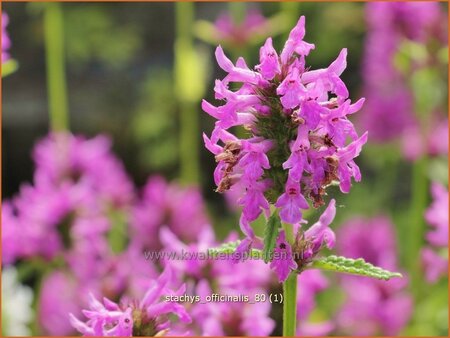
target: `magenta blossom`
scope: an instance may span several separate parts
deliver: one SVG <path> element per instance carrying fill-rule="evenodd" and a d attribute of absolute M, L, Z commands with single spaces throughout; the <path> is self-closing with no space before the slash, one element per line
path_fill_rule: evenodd
<path fill-rule="evenodd" d="M 330 249 L 334 247 L 335 241 L 335 235 L 333 231 L 329 226 L 334 219 L 336 211 L 334 198 L 330 203 L 317 222 L 311 226 L 308 230 L 304 231 L 299 227 L 295 230 L 296 235 L 293 245 L 289 244 L 286 240 L 284 230 L 280 231 L 274 251 L 273 258 L 270 267 L 276 272 L 278 277 L 281 282 L 285 281 L 291 271 L 296 270 L 302 272 L 320 252 L 325 247 Z"/>
<path fill-rule="evenodd" d="M 121 163 L 110 151 L 110 141 L 102 135 L 89 140 L 66 133 L 54 133 L 39 142 L 34 149 L 33 156 L 36 166 L 33 183 L 23 185 L 19 193 L 8 205 L 2 215 L 7 216 L 2 223 L 5 237 L 20 231 L 21 248 L 11 249 L 5 248 L 14 252 L 4 252 L 5 263 L 11 263 L 16 259 L 39 256 L 49 260 L 54 258 L 59 254 L 65 254 L 83 241 L 91 243 L 106 242 L 106 234 L 110 229 L 111 224 L 108 218 L 112 208 L 117 212 L 124 212 L 134 198 L 133 185 L 127 176 Z"/>
<path fill-rule="evenodd" d="M 430 246 L 423 249 L 422 254 L 422 260 L 424 264 L 427 281 L 431 283 L 438 281 L 441 276 L 448 275 L 448 258 L 447 254 L 448 250 L 448 237 L 449 207 L 448 209 L 449 198 L 448 189 L 438 183 L 433 183 L 431 189 L 433 199 L 432 203 L 425 213 L 425 219 L 433 228 L 433 230 L 427 233 L 426 238 Z"/>
<path fill-rule="evenodd" d="M 316 306 L 316 301 L 315 299 L 318 294 L 326 289 L 329 285 L 328 281 L 320 270 L 308 270 L 300 274 L 298 278 L 297 314 L 297 318 L 299 322 L 297 334 L 301 336 L 327 336 L 334 328 L 333 324 L 329 321 L 312 322 L 308 319 Z"/>
<path fill-rule="evenodd" d="M 202 104 L 202 109 L 217 120 L 215 127 L 210 138 L 204 135 L 205 147 L 215 155 L 217 165 L 214 175 L 218 193 L 232 189 L 243 193 L 239 201 L 243 208 L 240 225 L 244 233 L 253 240 L 254 235 L 249 226 L 263 211 L 268 215 L 270 203 L 280 208 L 280 218 L 284 223 L 299 224 L 302 220 L 302 209 L 309 209 L 308 199 L 316 208 L 324 204 L 323 196 L 327 187 L 333 182 L 339 182 L 342 192 L 349 192 L 352 177 L 358 182 L 362 177 L 354 160 L 367 140 L 367 132 L 359 138 L 348 116 L 361 109 L 364 99 L 351 104 L 348 91 L 340 76 L 346 67 L 347 50 L 343 49 L 329 67 L 312 71 L 305 65 L 305 58 L 315 46 L 302 40 L 305 35 L 305 18 L 301 17 L 291 33 L 280 55 L 273 47 L 270 37 L 260 50 L 260 63 L 252 71 L 241 57 L 235 64 L 227 58 L 220 46 L 216 49 L 216 58 L 219 65 L 227 74 L 223 80 L 216 80 L 215 89 L 216 99 L 224 101 L 223 105 L 217 107 L 204 100 Z M 240 139 L 229 132 L 228 128 L 241 126 L 247 130 L 247 138 Z M 230 82 L 243 84 L 237 91 L 230 90 Z"/>
<path fill-rule="evenodd" d="M 6 30 L 6 28 L 9 22 L 9 18 L 7 14 L 3 12 L 2 15 L 2 34 L 1 39 L 2 43 L 2 47 L 1 62 L 3 63 L 9 60 L 10 56 L 8 50 L 10 49 L 11 45 L 11 41 L 8 34 Z"/>
<path fill-rule="evenodd" d="M 406 278 L 383 281 L 360 277 L 345 275 L 340 278 L 346 299 L 337 316 L 337 325 L 340 332 L 361 336 L 384 335 L 398 335 L 408 322 L 411 316 L 412 299 L 405 289 L 408 282 Z M 398 266 L 396 245 L 394 228 L 391 222 L 385 217 L 380 217 L 368 220 L 360 219 L 353 219 L 339 229 L 338 253 L 351 258 L 361 258 L 370 263 L 386 269 L 397 270 Z"/>
<path fill-rule="evenodd" d="M 274 321 L 269 317 L 271 306 L 270 302 L 260 302 L 256 303 L 244 300 L 243 296 L 247 296 L 250 299 L 254 298 L 256 294 L 263 294 L 265 289 L 256 289 L 243 291 L 238 289 L 231 290 L 229 289 L 222 294 L 228 297 L 235 297 L 235 300 L 215 302 L 208 302 L 196 305 L 192 310 L 192 315 L 195 321 L 200 327 L 200 333 L 204 336 L 266 336 L 271 333 L 275 325 Z M 198 285 L 195 294 L 199 296 L 203 299 L 213 294 L 214 292 L 206 281 L 201 281 Z"/>
<path fill-rule="evenodd" d="M 448 211 L 449 199 L 449 194 L 447 189 L 443 186 L 437 183 L 433 183 L 431 191 L 432 192 L 433 202 L 427 210 L 425 214 L 425 219 L 434 229 L 427 234 L 427 239 L 431 245 L 439 247 L 448 247 L 448 229 L 449 215 Z"/>
<path fill-rule="evenodd" d="M 197 233 L 201 231 L 209 223 L 204 204 L 200 191 L 193 187 L 185 188 L 175 184 L 170 184 L 161 177 L 156 176 L 149 179 L 142 191 L 142 197 L 134 206 L 131 219 L 131 230 L 134 244 L 140 247 L 144 250 L 154 250 L 161 249 L 162 245 L 159 238 L 159 233 L 162 226 L 166 226 L 184 242 L 193 242 L 197 237 Z M 185 226 L 189 223 L 189 227 Z"/>
<path fill-rule="evenodd" d="M 411 81 L 416 73 L 426 67 L 435 67 L 432 71 L 440 71 L 439 67 L 447 65 L 439 65 L 435 57 L 436 47 L 441 48 L 447 45 L 447 33 L 445 14 L 441 9 L 441 4 L 437 2 L 371 2 L 366 5 L 366 18 L 368 29 L 365 46 L 363 69 L 364 92 L 368 100 L 361 118 L 362 125 L 368 129 L 375 141 L 382 143 L 400 139 L 403 146 L 403 153 L 407 159 L 413 160 L 425 153 L 433 155 L 448 153 L 448 125 L 443 128 L 439 127 L 446 115 L 439 111 L 426 111 L 429 128 L 424 131 L 416 115 L 414 93 L 411 89 Z M 411 64 L 406 71 L 400 69 L 397 64 L 397 57 L 400 53 L 407 54 L 400 49 L 404 43 L 412 41 L 422 45 L 428 54 L 425 61 L 420 64 L 411 60 Z M 435 146 L 434 139 L 437 129 L 440 133 L 439 147 Z"/>
<path fill-rule="evenodd" d="M 292 270 L 297 269 L 297 264 L 293 258 L 292 253 L 292 249 L 290 245 L 285 238 L 285 233 L 283 229 L 279 234 L 274 251 L 274 256 L 270 266 L 277 274 L 279 278 L 280 282 L 284 282 L 287 278 Z"/>
<path fill-rule="evenodd" d="M 176 302 L 165 300 L 169 297 L 182 295 L 185 291 L 185 285 L 175 291 L 171 290 L 168 286 L 171 276 L 170 269 L 166 269 L 158 279 L 153 281 L 143 298 L 139 301 L 127 302 L 120 305 L 106 298 L 101 302 L 91 295 L 89 310 L 83 310 L 83 314 L 88 318 L 86 322 L 82 322 L 70 313 L 70 319 L 73 326 L 81 333 L 85 336 L 123 336 L 127 337 L 136 336 L 151 336 L 164 334 L 170 330 L 170 322 L 169 315 L 173 314 L 179 318 L 183 322 L 189 323 L 191 320 L 184 307 Z M 164 296 L 166 299 L 162 300 Z"/>
<path fill-rule="evenodd" d="M 230 13 L 227 12 L 221 13 L 215 22 L 215 39 L 220 43 L 236 48 L 240 48 L 247 45 L 253 39 L 255 35 L 264 35 L 268 33 L 270 29 L 267 19 L 264 17 L 259 9 L 254 8 L 246 11 L 244 18 L 240 23 L 234 20 Z"/>
<path fill-rule="evenodd" d="M 269 285 L 271 275 L 268 266 L 261 261 L 253 259 L 243 262 L 235 262 L 232 255 L 221 258 L 212 258 L 208 253 L 208 249 L 219 245 L 215 238 L 212 228 L 208 226 L 201 231 L 196 242 L 184 243 L 168 228 L 161 229 L 160 234 L 161 243 L 164 245 L 163 252 L 167 253 L 168 257 L 175 254 L 182 259 L 167 259 L 162 262 L 164 266 L 169 266 L 175 271 L 174 280 L 185 281 L 187 286 L 186 293 L 192 297 L 199 296 L 201 300 L 191 305 L 188 312 L 192 315 L 193 323 L 188 325 L 180 324 L 176 326 L 179 331 L 184 331 L 188 330 L 196 334 L 207 335 L 268 335 L 272 332 L 274 325 L 273 320 L 269 318 L 270 302 L 260 308 L 241 299 L 236 302 L 208 302 L 206 297 L 216 294 L 231 296 L 247 295 L 252 298 L 255 294 L 261 294 Z M 233 233 L 227 236 L 226 241 L 237 241 L 237 235 Z"/>

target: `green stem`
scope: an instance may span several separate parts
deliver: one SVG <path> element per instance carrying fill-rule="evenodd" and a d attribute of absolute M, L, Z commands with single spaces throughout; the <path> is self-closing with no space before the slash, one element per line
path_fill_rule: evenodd
<path fill-rule="evenodd" d="M 54 131 L 62 131 L 68 129 L 68 114 L 67 93 L 64 56 L 64 35 L 63 14 L 61 4 L 56 2 L 46 3 L 44 18 L 44 25 L 46 53 L 47 85 L 49 105 L 49 113 L 51 129 Z"/>
<path fill-rule="evenodd" d="M 292 271 L 287 279 L 283 284 L 283 337 L 293 336 L 297 335 L 296 334 L 297 310 L 297 273 Z M 284 224 L 283 226 L 286 234 L 286 238 L 288 242 L 292 245 L 294 241 L 294 236 L 293 229 L 292 225 Z"/>
<path fill-rule="evenodd" d="M 425 230 L 424 215 L 427 206 L 428 186 L 428 182 L 426 174 L 427 158 L 423 156 L 413 164 L 412 173 L 412 189 L 411 196 L 410 213 L 408 246 L 409 252 L 408 256 L 409 268 L 411 276 L 411 282 L 413 293 L 417 296 L 420 291 L 420 285 L 422 280 L 420 262 L 420 253 L 423 243 L 424 234 Z"/>
<path fill-rule="evenodd" d="M 289 337 L 296 336 L 296 321 L 297 301 L 296 303 L 297 295 L 297 274 L 293 272 L 283 284 L 283 294 L 284 292 L 283 301 L 283 337 Z"/>
<path fill-rule="evenodd" d="M 192 86 L 192 81 L 196 81 L 187 72 L 192 71 L 184 65 L 186 56 L 194 53 L 192 30 L 194 19 L 194 4 L 190 2 L 178 2 L 175 4 L 176 26 L 175 59 L 175 84 L 179 102 L 180 124 L 180 142 L 179 146 L 180 154 L 180 177 L 182 182 L 192 184 L 198 184 L 200 180 L 199 175 L 200 169 L 199 165 L 200 161 L 200 154 L 199 150 L 200 142 L 200 135 L 199 118 L 197 98 L 191 97 L 187 97 L 189 86 Z"/>

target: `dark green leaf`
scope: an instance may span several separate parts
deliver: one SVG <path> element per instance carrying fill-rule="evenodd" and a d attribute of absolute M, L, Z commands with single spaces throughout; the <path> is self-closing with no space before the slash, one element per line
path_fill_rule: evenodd
<path fill-rule="evenodd" d="M 278 230 L 281 226 L 281 221 L 276 210 L 270 217 L 266 225 L 264 236 L 264 242 L 263 257 L 265 262 L 267 263 L 269 262 L 276 244 L 276 240 L 278 235 Z"/>

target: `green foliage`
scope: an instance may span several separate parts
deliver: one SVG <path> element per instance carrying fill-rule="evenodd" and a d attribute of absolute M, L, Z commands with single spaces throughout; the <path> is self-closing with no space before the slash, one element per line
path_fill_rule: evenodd
<path fill-rule="evenodd" d="M 92 6 L 69 7 L 65 7 L 65 17 L 67 53 L 68 60 L 76 66 L 82 66 L 87 63 L 93 61 L 99 61 L 111 68 L 116 69 L 125 66 L 136 53 L 141 46 L 142 42 L 137 26 L 120 24 L 115 19 L 104 6 L 100 6 L 90 5 Z"/>
<path fill-rule="evenodd" d="M 172 166 L 176 163 L 178 155 L 177 143 L 176 103 L 173 99 L 172 74 L 169 70 L 161 70 L 154 72 L 149 72 L 140 90 L 140 95 L 135 114 L 132 118 L 131 127 L 134 140 L 138 146 L 138 151 L 139 161 L 145 168 L 160 169 L 166 169 Z"/>
<path fill-rule="evenodd" d="M 212 248 L 208 249 L 208 252 L 212 255 L 216 255 L 220 253 L 230 254 L 234 252 L 240 243 L 240 241 L 239 240 L 231 242 L 225 243 L 224 242 L 221 246 L 214 248 Z"/>
<path fill-rule="evenodd" d="M 110 247 L 114 253 L 119 253 L 124 251 L 127 246 L 128 242 L 128 235 L 127 218 L 126 214 L 118 210 L 111 210 L 110 216 L 111 222 L 111 228 L 107 235 L 108 241 Z"/>
<path fill-rule="evenodd" d="M 277 211 L 274 211 L 267 222 L 266 227 L 264 233 L 264 243 L 263 256 L 265 263 L 269 262 L 276 244 L 276 240 L 278 235 L 278 230 L 281 226 L 281 222 Z"/>
<path fill-rule="evenodd" d="M 308 268 L 313 268 L 330 271 L 345 273 L 350 274 L 370 277 L 384 280 L 388 280 L 394 277 L 402 277 L 401 273 L 395 272 L 391 272 L 366 262 L 362 258 L 356 259 L 352 259 L 340 256 L 331 255 L 327 257 L 315 260 Z"/>
<path fill-rule="evenodd" d="M 18 62 L 15 60 L 11 59 L 2 64 L 1 69 L 2 67 L 1 76 L 4 77 L 5 77 L 15 72 L 18 68 Z"/>

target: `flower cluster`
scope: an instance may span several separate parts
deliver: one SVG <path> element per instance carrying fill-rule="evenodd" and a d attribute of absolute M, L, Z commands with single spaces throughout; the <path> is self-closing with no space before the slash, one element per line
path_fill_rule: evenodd
<path fill-rule="evenodd" d="M 111 152 L 111 144 L 108 138 L 101 136 L 89 139 L 67 133 L 56 133 L 50 135 L 35 146 L 33 153 L 35 168 L 33 183 L 22 186 L 20 193 L 11 200 L 4 202 L 2 210 L 2 225 L 3 265 L 9 265 L 17 262 L 30 265 L 42 273 L 51 267 L 53 271 L 45 275 L 39 295 L 38 305 L 39 323 L 44 333 L 54 335 L 66 335 L 74 333 L 67 316 L 68 311 L 78 314 L 83 306 L 88 304 L 87 293 L 91 292 L 95 295 L 103 295 L 116 299 L 123 294 L 141 294 L 148 279 L 157 276 L 157 270 L 145 260 L 141 253 L 131 246 L 119 254 L 112 248 L 110 235 L 122 226 L 135 198 L 133 185 L 126 175 L 123 165 Z"/>
<path fill-rule="evenodd" d="M 155 250 L 163 248 L 159 238 L 159 233 L 161 225 L 167 226 L 184 242 L 188 243 L 197 240 L 197 235 L 209 222 L 204 206 L 204 202 L 200 193 L 197 189 L 191 187 L 183 188 L 176 184 L 168 184 L 162 177 L 156 176 L 152 176 L 147 182 L 142 191 L 142 195 L 139 201 L 134 205 L 131 220 L 131 236 L 135 246 L 147 250 Z M 185 226 L 189 223 L 189 227 Z"/>
<path fill-rule="evenodd" d="M 2 47 L 1 56 L 1 63 L 3 63 L 9 60 L 10 56 L 8 50 L 10 49 L 11 45 L 11 41 L 8 34 L 6 30 L 6 28 L 9 22 L 9 18 L 7 14 L 3 12 L 2 13 L 2 32 L 1 41 Z"/>
<path fill-rule="evenodd" d="M 161 299 L 168 296 L 179 296 L 185 292 L 185 285 L 174 291 L 167 286 L 171 280 L 171 274 L 170 269 L 166 269 L 158 279 L 153 281 L 144 296 L 140 301 L 130 301 L 121 303 L 120 305 L 104 297 L 103 302 L 99 302 L 95 297 L 91 295 L 90 300 L 90 309 L 82 312 L 88 318 L 86 322 L 82 322 L 72 314 L 70 314 L 70 320 L 73 326 L 81 333 L 85 336 L 120 336 L 124 337 L 139 336 L 159 336 L 163 335 L 169 331 L 170 324 L 169 315 L 175 315 L 182 321 L 188 323 L 192 321 L 184 307 L 176 302 L 169 302 Z"/>
<path fill-rule="evenodd" d="M 433 183 L 431 191 L 433 198 L 433 202 L 425 214 L 425 219 L 433 228 L 433 230 L 427 233 L 426 238 L 430 246 L 423 249 L 422 254 L 422 258 L 424 263 L 427 280 L 431 283 L 435 282 L 443 275 L 448 275 L 448 258 L 440 254 L 435 250 L 442 250 L 447 253 L 448 247 L 448 226 L 449 218 L 448 209 L 449 197 L 448 190 L 443 186 L 437 183 Z"/>
<path fill-rule="evenodd" d="M 18 259 L 40 256 L 48 260 L 78 249 L 87 244 L 96 243 L 101 247 L 105 234 L 111 226 L 108 216 L 113 209 L 125 208 L 133 201 L 133 186 L 123 170 L 123 166 L 110 152 L 110 141 L 102 135 L 90 140 L 64 133 L 51 134 L 36 145 L 33 155 L 36 166 L 33 185 L 27 184 L 22 186 L 19 194 L 11 201 L 6 201 L 2 210 L 2 243 L 4 247 L 3 264 L 9 264 Z"/>
<path fill-rule="evenodd" d="M 323 196 L 327 187 L 334 181 L 338 182 L 343 193 L 349 192 L 352 177 L 358 182 L 362 177 L 354 160 L 359 154 L 363 145 L 367 140 L 367 132 L 359 137 L 347 116 L 356 112 L 363 106 L 364 98 L 352 104 L 346 86 L 339 77 L 346 67 L 346 49 L 342 50 L 337 59 L 326 69 L 308 70 L 304 59 L 315 46 L 302 40 L 305 34 L 305 18 L 301 17 L 288 39 L 280 55 L 275 50 L 269 37 L 260 51 L 260 63 L 252 71 L 240 57 L 234 65 L 225 55 L 221 47 L 216 48 L 216 56 L 219 66 L 228 73 L 224 79 L 215 82 L 215 98 L 226 101 L 224 105 L 217 107 L 204 100 L 202 104 L 203 110 L 218 120 L 210 138 L 204 135 L 205 146 L 214 154 L 218 163 L 214 175 L 218 193 L 233 189 L 240 189 L 245 192 L 238 202 L 243 206 L 241 228 L 248 237 L 255 237 L 249 225 L 264 211 L 269 214 L 269 203 L 279 208 L 282 222 L 297 224 L 303 219 L 301 209 L 309 209 L 307 198 L 311 199 L 315 207 L 324 205 Z M 249 136 L 241 140 L 227 130 L 236 126 L 243 126 Z M 239 89 L 233 91 L 229 88 L 231 83 L 241 83 Z"/>
<path fill-rule="evenodd" d="M 337 317 L 337 328 L 344 333 L 361 336 L 374 335 L 398 335 L 411 318 L 412 298 L 405 290 L 407 279 L 394 279 L 387 282 L 373 279 L 350 276 L 343 276 L 341 285 L 346 296 L 346 301 L 339 311 Z M 386 218 L 381 216 L 373 219 L 354 219 L 343 225 L 339 230 L 338 235 L 340 239 L 337 246 L 338 253 L 351 258 L 361 258 L 370 263 L 394 271 L 398 269 L 396 241 L 393 224 Z"/>
<path fill-rule="evenodd" d="M 173 294 L 169 288 L 185 283 L 187 288 L 179 292 L 191 295 L 208 295 L 212 292 L 231 295 L 264 293 L 270 282 L 271 277 L 265 264 L 255 260 L 238 265 L 231 260 L 198 259 L 151 261 L 145 253 L 151 251 L 206 253 L 207 249 L 219 245 L 205 211 L 204 202 L 198 190 L 167 183 L 161 176 L 150 177 L 138 199 L 121 163 L 111 154 L 109 140 L 102 136 L 86 139 L 68 134 L 53 134 L 36 145 L 33 153 L 36 166 L 33 184 L 25 185 L 13 200 L 5 202 L 2 209 L 3 264 L 30 264 L 43 267 L 43 271 L 50 267 L 52 271 L 43 276 L 37 304 L 39 325 L 43 333 L 53 335 L 74 335 L 74 328 L 86 335 L 148 335 L 165 333 L 168 328 L 167 315 L 180 314 L 181 321 L 170 325 L 170 334 L 193 332 L 200 334 L 269 335 L 273 330 L 274 322 L 269 316 L 271 308 L 270 303 L 261 304 L 235 303 L 188 304 L 194 323 L 188 322 L 187 317 L 177 303 L 158 303 L 159 296 Z M 113 237 L 119 234 L 122 245 L 115 249 Z M 96 300 L 103 298 L 119 301 L 119 305 L 105 299 L 102 303 Z M 232 233 L 227 240 L 236 241 L 238 236 Z M 162 267 L 167 271 L 156 282 Z M 79 320 L 84 314 L 88 318 L 85 324 Z M 148 291 L 150 282 L 154 286 Z"/>
<path fill-rule="evenodd" d="M 252 298 L 257 294 L 265 294 L 270 282 L 270 272 L 267 266 L 260 260 L 252 260 L 236 263 L 230 255 L 224 259 L 215 259 L 209 256 L 207 260 L 198 256 L 202 254 L 206 257 L 208 249 L 219 245 L 210 226 L 205 225 L 198 235 L 197 241 L 186 244 L 170 229 L 165 227 L 160 230 L 160 239 L 164 246 L 163 251 L 180 254 L 184 252 L 189 255 L 187 259 L 179 260 L 165 260 L 164 265 L 173 267 L 177 279 L 186 282 L 188 294 L 201 297 L 202 301 L 212 294 L 232 296 L 245 295 Z M 240 300 L 231 302 L 197 302 L 188 307 L 193 319 L 193 325 L 183 326 L 185 330 L 190 328 L 195 334 L 209 336 L 237 335 L 254 336 L 262 336 L 269 335 L 274 327 L 274 322 L 269 316 L 271 307 L 269 302 L 253 303 Z M 225 241 L 237 241 L 237 235 L 232 232 Z"/>
<path fill-rule="evenodd" d="M 412 159 L 416 158 L 422 153 L 427 152 L 434 155 L 448 152 L 448 122 L 440 111 L 427 111 L 430 128 L 425 133 L 425 139 L 416 136 L 421 133 L 419 122 L 414 113 L 415 96 L 410 87 L 411 79 L 417 71 L 436 64 L 434 47 L 439 46 L 445 46 L 447 40 L 444 14 L 440 8 L 440 2 L 373 2 L 366 5 L 366 11 L 368 30 L 366 41 L 363 69 L 364 91 L 366 97 L 370 98 L 365 106 L 365 110 L 361 117 L 362 124 L 368 129 L 375 141 L 385 142 L 400 138 L 403 142 L 403 151 L 406 157 Z M 397 64 L 397 58 L 402 45 L 405 41 L 411 41 L 426 46 L 427 60 L 420 64 L 416 64 L 408 68 L 406 72 L 401 70 Z"/>

